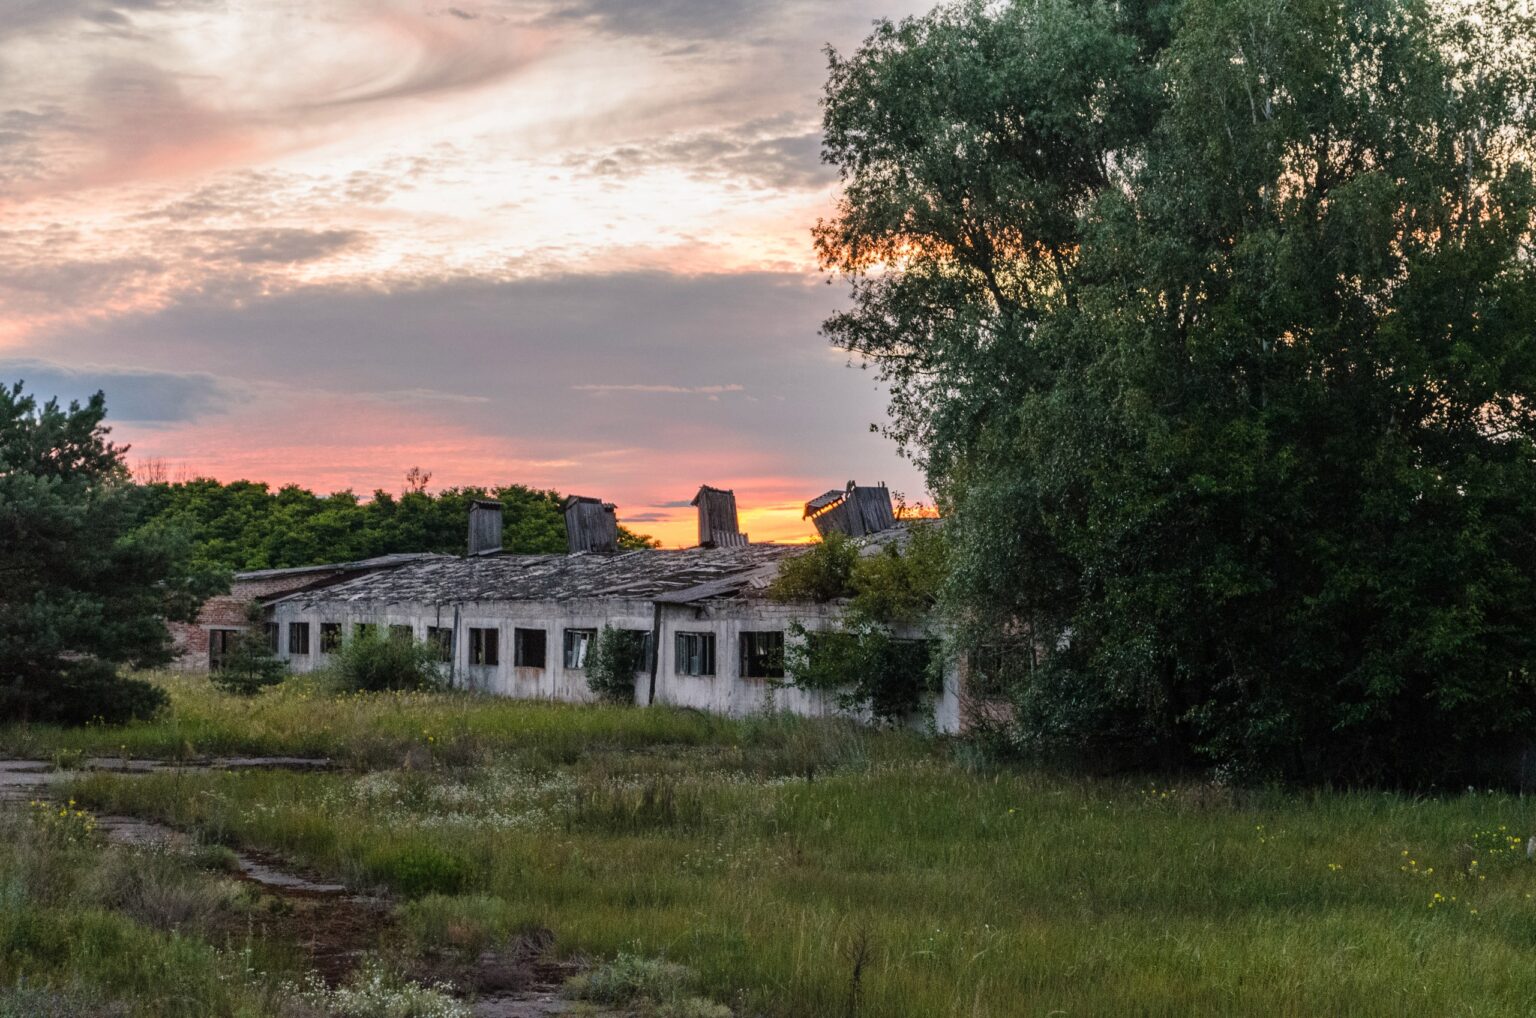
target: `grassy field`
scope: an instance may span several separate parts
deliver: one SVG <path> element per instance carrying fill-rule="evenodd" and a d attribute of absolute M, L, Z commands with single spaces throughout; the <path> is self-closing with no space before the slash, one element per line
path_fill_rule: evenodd
<path fill-rule="evenodd" d="M 662 957 L 695 970 L 698 991 L 743 1015 L 920 1018 L 941 1015 L 1529 1015 L 1536 996 L 1536 869 L 1523 848 L 1533 826 L 1527 801 L 1487 792 L 1424 800 L 1380 793 L 1239 791 L 1191 782 L 1109 781 L 976 766 L 965 747 L 778 716 L 733 722 L 686 712 L 581 708 L 437 695 L 327 697 L 301 685 L 270 691 L 254 702 L 228 699 L 191 680 L 165 680 L 174 698 L 168 720 L 119 730 L 0 729 L 0 754 L 74 760 L 80 755 L 321 754 L 347 764 L 343 771 L 80 776 L 67 791 L 89 809 L 158 818 L 211 841 L 276 853 L 312 871 L 394 893 L 396 940 L 421 952 L 446 943 L 472 953 L 522 930 L 549 929 L 561 955 Z M 199 1011 L 147 1010 L 143 1013 L 274 1014 L 267 976 L 218 977 L 235 947 L 153 928 L 120 911 L 90 912 L 127 950 L 196 951 L 212 985 L 251 987 Z M 0 918 L 0 981 L 117 978 L 110 946 L 81 959 L 42 950 Z M 10 866 L 0 842 L 0 895 L 29 900 L 13 837 Z M 32 904 L 61 922 L 75 913 Z"/>

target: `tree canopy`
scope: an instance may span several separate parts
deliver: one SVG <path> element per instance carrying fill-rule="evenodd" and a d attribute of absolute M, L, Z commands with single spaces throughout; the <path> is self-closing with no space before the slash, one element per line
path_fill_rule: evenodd
<path fill-rule="evenodd" d="M 189 536 L 203 561 L 236 571 L 353 561 L 396 552 L 465 553 L 469 506 L 474 499 L 492 498 L 503 502 L 503 548 L 516 553 L 563 553 L 567 548 L 560 493 L 513 484 L 499 488 L 455 487 L 429 494 L 417 478 L 409 479 L 407 489 L 398 496 L 379 489 L 366 502 L 349 490 L 323 496 L 294 484 L 274 490 L 263 483 L 202 478 L 174 483 L 155 481 L 143 485 L 146 516 L 179 528 Z M 620 527 L 621 547 L 654 547 L 654 541 Z"/>
<path fill-rule="evenodd" d="M 954 4 L 877 30 L 854 54 L 832 56 L 825 101 L 825 156 L 841 170 L 845 195 L 815 236 L 824 266 L 850 280 L 854 305 L 825 325 L 832 341 L 877 365 L 894 390 L 890 434 L 920 461 L 947 517 L 951 570 L 945 597 L 961 648 L 1014 647 L 1017 744 L 1038 752 L 1069 747 L 1127 763 L 1205 763 L 1243 774 L 1434 783 L 1514 775 L 1536 716 L 1536 498 L 1532 244 L 1533 25 L 1525 6 L 1497 0 L 1447 6 L 1404 0 L 1188 0 L 1159 3 L 1017 0 Z"/>
<path fill-rule="evenodd" d="M 190 619 L 205 596 L 220 586 L 219 573 L 193 567 L 191 546 L 184 536 L 161 521 L 143 522 L 143 490 L 133 485 L 123 462 L 124 449 L 108 441 L 103 395 L 63 408 L 54 400 L 40 405 L 18 385 L 0 388 L 0 716 L 78 722 L 99 718 L 109 721 L 153 712 L 164 698 L 154 687 L 116 678 L 117 665 L 141 667 L 167 663 L 172 655 L 166 619 Z"/>

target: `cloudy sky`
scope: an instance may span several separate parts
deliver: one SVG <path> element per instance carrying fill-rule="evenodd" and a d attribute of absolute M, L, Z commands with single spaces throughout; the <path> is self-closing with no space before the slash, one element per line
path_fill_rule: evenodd
<path fill-rule="evenodd" d="M 434 484 L 521 482 L 615 500 L 623 519 L 676 545 L 694 537 L 688 499 L 701 481 L 734 488 L 753 538 L 802 538 L 799 502 L 856 476 L 922 497 L 919 477 L 869 425 L 883 416 L 884 397 L 873 378 L 817 336 L 818 323 L 847 298 L 817 272 L 808 231 L 836 196 L 836 175 L 819 162 L 818 105 L 827 45 L 851 49 L 879 16 L 900 17 L 930 4 L 891 0 L 5 0 L 0 28 L 0 378 L 25 379 L 33 393 L 74 397 L 105 389 L 117 439 L 133 443 L 132 460 L 163 459 L 172 477 L 199 474 L 337 489 L 398 489 L 409 466 L 431 470 Z"/>

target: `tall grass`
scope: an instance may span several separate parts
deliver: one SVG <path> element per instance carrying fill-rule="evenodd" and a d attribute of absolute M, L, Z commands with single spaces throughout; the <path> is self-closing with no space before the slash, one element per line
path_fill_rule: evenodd
<path fill-rule="evenodd" d="M 322 756 L 359 767 L 396 766 L 407 758 L 463 765 L 480 763 L 511 753 L 533 762 L 565 764 L 593 750 L 731 744 L 762 735 L 756 728 L 692 710 L 579 705 L 508 699 L 484 694 L 413 691 L 330 693 L 314 680 L 298 677 L 253 697 L 235 697 L 217 691 L 204 676 L 157 673 L 152 680 L 171 695 L 171 708 L 158 719 L 119 726 L 0 725 L 0 757 L 49 759 L 56 753 L 167 759 L 239 755 Z M 790 721 L 770 740 L 782 744 L 803 727 Z"/>
<path fill-rule="evenodd" d="M 1536 867 L 1522 850 L 1534 822 L 1526 799 L 1488 793 L 1420 799 L 1382 793 L 1245 791 L 1197 783 L 1151 784 L 966 766 L 940 742 L 782 716 L 730 721 L 691 712 L 549 705 L 452 694 L 326 695 L 300 684 L 239 701 L 181 679 L 163 680 L 173 695 L 170 717 L 117 731 L 0 728 L 0 747 L 42 757 L 126 750 L 136 755 L 263 753 L 327 755 L 360 765 L 353 771 L 82 774 L 64 791 L 101 810 L 156 817 L 211 839 L 269 851 L 360 888 L 385 887 L 400 898 L 399 937 L 418 951 L 449 947 L 466 958 L 523 931 L 554 930 L 556 951 L 569 955 L 661 959 L 697 974 L 688 992 L 767 1018 L 1000 1018 L 1012 1015 L 1527 1015 L 1536 996 Z M 25 893 L 26 909 L 0 908 L 1 977 L 84 971 L 118 980 L 125 948 L 186 959 L 179 971 L 200 987 L 222 964 L 174 925 L 200 915 L 200 898 L 166 898 L 151 880 L 66 921 L 37 889 L 55 886 L 79 900 L 72 877 L 1 857 L 11 895 Z M 125 973 L 122 986 L 150 993 L 142 973 Z"/>
<path fill-rule="evenodd" d="M 443 930 L 462 922 L 486 930 L 553 928 L 560 951 L 665 958 L 698 972 L 698 991 L 748 1014 L 780 1016 L 997 1016 L 1059 1012 L 1090 1015 L 1528 1014 L 1536 973 L 1527 960 L 1536 936 L 1536 869 L 1522 851 L 1531 823 L 1524 800 L 1480 793 L 1427 801 L 1385 794 L 1250 792 L 1184 784 L 1168 788 L 1031 773 L 975 774 L 934 755 L 871 749 L 800 773 L 759 774 L 737 743 L 673 752 L 607 751 L 553 769 L 492 768 L 364 775 L 258 773 L 80 779 L 72 794 L 110 809 L 146 813 L 286 855 L 332 875 L 415 895 L 415 871 L 380 863 L 379 845 L 402 858 L 431 853 L 453 880 L 405 916 Z"/>

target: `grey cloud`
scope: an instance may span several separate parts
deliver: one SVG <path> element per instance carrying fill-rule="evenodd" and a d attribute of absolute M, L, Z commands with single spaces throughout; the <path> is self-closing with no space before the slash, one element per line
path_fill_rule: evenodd
<path fill-rule="evenodd" d="M 773 18 L 782 17 L 786 9 L 799 5 L 793 0 L 771 3 L 763 0 L 617 0 L 568 0 L 556 7 L 552 15 L 559 19 L 590 20 L 612 34 L 669 38 L 718 38 L 736 36 Z"/>
<path fill-rule="evenodd" d="M 468 89 L 504 78 L 526 67 L 534 59 L 501 33 L 480 31 L 464 23 L 462 27 L 451 26 L 438 19 L 399 20 L 398 27 L 410 34 L 417 47 L 416 60 L 404 68 L 392 66 L 375 79 L 352 83 L 305 105 L 309 109 L 349 107 Z M 454 21 L 465 22 L 462 11 Z"/>
<path fill-rule="evenodd" d="M 627 177 L 656 166 L 677 166 L 700 178 L 740 180 L 766 189 L 799 189 L 825 186 L 836 179 L 835 171 L 821 161 L 821 138 L 819 130 L 777 133 L 778 124 L 771 121 L 753 121 L 732 129 L 666 138 L 573 157 L 570 161 L 593 175 Z"/>
<path fill-rule="evenodd" d="M 43 144 L 50 133 L 60 133 L 72 130 L 70 119 L 63 110 L 55 106 L 46 106 L 33 109 L 14 108 L 0 112 L 0 184 L 39 179 L 49 170 L 49 161 Z"/>
<path fill-rule="evenodd" d="M 117 29 L 129 25 L 132 19 L 124 12 L 183 8 L 193 9 L 207 6 L 206 0 L 73 0 L 8 0 L 0 25 L 0 39 L 33 35 L 82 21 Z"/>
<path fill-rule="evenodd" d="M 723 384 L 688 386 L 669 384 L 599 383 L 584 383 L 571 386 L 573 391 L 605 394 L 620 392 L 661 394 L 693 394 L 716 395 L 723 393 L 736 393 L 745 391 L 745 387 L 739 384 Z"/>
<path fill-rule="evenodd" d="M 319 285 L 269 295 L 256 291 L 193 294 L 161 311 L 107 321 L 53 327 L 28 351 L 40 356 L 102 359 L 130 354 L 147 368 L 203 370 L 252 384 L 350 391 L 442 419 L 475 433 L 515 439 L 540 457 L 578 460 L 622 443 L 636 452 L 626 460 L 662 468 L 676 454 L 723 464 L 721 471 L 808 472 L 840 479 L 876 467 L 910 486 L 889 444 L 869 432 L 869 423 L 883 417 L 885 397 L 869 373 L 847 370 L 818 334 L 820 321 L 843 303 L 843 294 L 800 275 L 761 273 L 679 276 L 655 271 L 511 280 L 449 279 L 398 287 Z M 743 385 L 741 394 L 710 399 L 707 389 Z M 657 397 L 672 390 L 701 390 L 705 396 Z M 324 401 L 314 401 L 317 427 L 324 421 Z M 617 386 L 624 389 L 572 391 L 575 386 Z M 678 478 L 680 488 L 702 478 Z"/>
<path fill-rule="evenodd" d="M 160 220 L 173 223 L 205 221 L 210 218 L 235 216 L 255 218 L 263 218 L 278 214 L 291 204 L 293 182 L 290 176 L 267 170 L 243 170 L 223 174 L 216 181 L 203 185 L 172 201 L 145 209 L 136 217 L 145 220 Z"/>
<path fill-rule="evenodd" d="M 363 231 L 338 229 L 326 230 L 310 230 L 295 228 L 267 228 L 238 230 L 208 231 L 201 235 L 212 241 L 217 249 L 241 263 L 249 265 L 269 263 L 292 264 L 319 260 L 341 251 L 360 247 L 369 237 Z"/>
<path fill-rule="evenodd" d="M 56 312 L 65 309 L 105 304 L 131 291 L 148 279 L 162 272 L 165 266 L 156 259 L 139 256 L 104 259 L 81 259 L 50 261 L 35 249 L 19 246 L 0 258 L 0 308 L 13 313 Z"/>
<path fill-rule="evenodd" d="M 109 367 L 71 367 L 43 360 L 0 358 L 0 381 L 23 380 L 27 391 L 41 400 L 56 398 L 65 403 L 74 400 L 84 401 L 97 391 L 105 392 L 109 420 L 146 424 L 169 424 L 191 421 L 223 409 L 239 396 L 211 374 L 144 370 Z"/>

